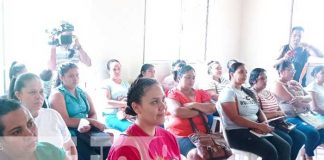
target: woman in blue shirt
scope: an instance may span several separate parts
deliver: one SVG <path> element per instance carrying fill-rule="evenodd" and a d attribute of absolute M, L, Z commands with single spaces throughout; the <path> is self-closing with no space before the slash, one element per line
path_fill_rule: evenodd
<path fill-rule="evenodd" d="M 95 128 L 101 131 L 105 130 L 105 125 L 97 120 L 97 116 L 95 110 L 91 97 L 78 86 L 79 80 L 79 73 L 77 65 L 73 63 L 66 63 L 61 65 L 58 72 L 59 74 L 59 85 L 53 93 L 49 98 L 50 106 L 59 112 L 71 132 L 71 136 L 79 136 L 79 133 L 84 133 L 90 131 L 91 128 Z M 79 137 L 77 145 L 79 159 L 82 159 L 82 157 L 88 157 L 92 154 L 96 154 L 95 152 L 91 153 L 92 151 L 91 147 L 86 143 L 81 140 Z M 80 125 L 81 120 L 88 122 L 90 124 Z"/>

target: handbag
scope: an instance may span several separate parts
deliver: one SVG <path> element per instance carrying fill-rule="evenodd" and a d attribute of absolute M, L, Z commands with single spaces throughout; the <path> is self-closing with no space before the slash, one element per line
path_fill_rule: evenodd
<path fill-rule="evenodd" d="M 321 129 L 324 128 L 324 116 L 322 116 L 322 115 L 309 110 L 309 111 L 303 113 L 299 113 L 298 116 L 299 117 L 304 121 L 310 125 L 317 129 Z"/>
<path fill-rule="evenodd" d="M 200 111 L 199 110 L 199 114 L 203 121 L 205 126 L 208 133 L 200 133 L 193 121 L 191 117 L 189 119 L 193 132 L 195 132 L 188 136 L 191 141 L 196 147 L 196 151 L 194 156 L 192 157 L 199 157 L 204 160 L 214 160 L 225 159 L 229 158 L 232 154 L 232 152 L 221 132 L 213 133 L 212 134 L 210 130 L 204 117 Z"/>

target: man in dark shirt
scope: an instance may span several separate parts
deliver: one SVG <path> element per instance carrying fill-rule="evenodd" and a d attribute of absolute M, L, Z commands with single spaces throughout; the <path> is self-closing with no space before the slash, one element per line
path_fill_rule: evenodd
<path fill-rule="evenodd" d="M 292 28 L 290 36 L 290 42 L 282 47 L 280 55 L 277 59 L 274 66 L 275 66 L 281 63 L 285 60 L 290 60 L 293 64 L 295 68 L 296 71 L 293 79 L 297 81 L 303 85 L 304 86 L 306 86 L 306 73 L 303 73 L 303 70 L 308 60 L 308 56 L 313 56 L 323 58 L 324 56 L 318 49 L 311 45 L 306 43 L 301 43 L 302 33 L 303 35 L 304 30 L 302 27 L 298 26 Z"/>

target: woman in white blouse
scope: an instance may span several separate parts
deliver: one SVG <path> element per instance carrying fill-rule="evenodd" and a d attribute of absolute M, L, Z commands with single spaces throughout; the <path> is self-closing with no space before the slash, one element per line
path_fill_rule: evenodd
<path fill-rule="evenodd" d="M 64 148 L 67 153 L 74 159 L 78 159 L 76 147 L 71 138 L 70 132 L 67 127 L 60 114 L 56 111 L 52 109 L 48 108 L 42 108 L 44 101 L 44 90 L 40 78 L 36 75 L 32 73 L 24 73 L 16 79 L 13 92 L 14 92 L 13 97 L 9 97 L 18 100 L 27 108 L 35 119 L 35 122 L 38 129 L 38 140 L 41 142 L 47 142 L 52 144 L 59 148 Z"/>
<path fill-rule="evenodd" d="M 324 66 L 317 66 L 313 69 L 312 74 L 313 78 L 314 76 L 314 80 L 308 85 L 306 89 L 310 94 L 313 100 L 312 99 L 311 105 L 313 110 L 323 115 L 324 115 Z"/>

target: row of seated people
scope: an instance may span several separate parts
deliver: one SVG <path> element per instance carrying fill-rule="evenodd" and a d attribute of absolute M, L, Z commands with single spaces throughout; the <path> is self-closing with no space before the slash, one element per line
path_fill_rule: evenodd
<path fill-rule="evenodd" d="M 38 128 L 39 141 L 54 144 L 56 147 L 64 149 L 72 159 L 88 160 L 93 155 L 98 155 L 101 149 L 94 147 L 92 147 L 80 138 L 76 138 L 74 143 L 71 137 L 78 137 L 80 133 L 84 133 L 89 131 L 94 128 L 101 131 L 105 130 L 105 125 L 97 120 L 97 115 L 95 111 L 93 103 L 89 95 L 77 86 L 79 81 L 77 64 L 72 63 L 62 64 L 59 72 L 61 81 L 57 88 L 53 91 L 50 102 L 51 108 L 42 108 L 45 101 L 44 88 L 40 78 L 36 75 L 32 73 L 24 73 L 15 78 L 13 78 L 8 98 L 20 101 L 31 113 Z M 79 126 L 81 119 L 85 119 L 90 123 L 79 128 Z M 107 156 L 109 148 L 104 148 L 104 157 Z"/>
<path fill-rule="evenodd" d="M 158 146 L 164 143 L 167 148 L 163 147 L 164 151 L 170 147 L 173 147 L 166 151 L 168 159 L 172 158 L 180 159 L 180 154 L 178 146 L 174 136 L 170 133 L 162 129 L 157 127 L 163 123 L 166 110 L 164 102 L 165 97 L 161 87 L 157 81 L 153 79 L 141 79 L 134 83 L 129 91 L 128 100 L 129 108 L 127 113 L 133 115 L 137 115 L 136 124 L 129 128 L 127 134 L 134 136 L 146 136 L 149 130 L 150 135 L 155 135 L 156 134 L 162 139 L 160 140 L 154 139 L 154 142 L 159 145 L 152 145 L 160 147 Z M 35 126 L 38 126 L 39 141 L 46 142 L 53 144 L 64 136 L 71 138 L 70 134 L 75 135 L 75 132 L 84 132 L 88 129 L 84 128 L 76 131 L 74 127 L 69 127 L 71 133 L 67 132 L 67 126 L 71 125 L 63 121 L 62 116 L 52 109 L 42 109 L 41 107 L 44 100 L 43 90 L 40 79 L 35 74 L 29 73 L 25 73 L 17 77 L 15 88 L 15 99 L 20 99 L 21 103 L 20 105 L 17 101 L 12 105 L 19 106 L 27 106 L 21 110 L 31 117 L 26 118 L 22 117 L 22 118 L 29 123 L 23 125 L 33 125 L 33 129 L 27 128 L 26 132 L 34 132 L 30 134 L 17 134 L 15 138 L 19 136 L 26 136 L 25 139 L 37 140 L 37 130 Z M 71 153 L 70 148 L 75 148 L 75 146 L 64 148 L 64 144 L 62 145 L 57 145 L 56 148 L 51 145 L 50 146 L 56 149 L 60 148 L 61 157 L 60 158 L 51 150 L 47 150 L 40 154 L 53 154 L 53 159 L 66 159 L 70 158 L 67 153 Z M 70 80 L 77 78 L 77 72 L 72 72 L 77 70 L 76 64 L 71 63 L 66 65 L 68 69 L 67 73 L 71 78 Z M 13 148 L 6 143 L 4 151 L 2 155 L 6 155 L 7 157 L 15 159 Z M 141 159 L 139 154 L 134 150 L 134 154 L 128 150 L 126 156 L 136 157 L 133 159 Z M 93 126 L 97 124 L 94 119 L 82 116 L 80 115 L 90 121 L 91 126 L 99 128 L 101 130 L 100 126 Z M 79 110 L 82 109 L 82 106 L 62 104 L 66 107 L 74 107 L 69 109 Z M 90 157 L 78 156 L 74 154 L 70 155 L 75 159 L 90 159 Z M 79 150 L 79 142 L 78 145 L 78 153 L 82 152 L 91 155 L 87 150 Z M 75 96 L 81 101 L 90 97 L 82 98 L 79 94 Z M 27 154 L 38 154 L 38 150 L 32 150 Z M 44 159 L 44 156 L 40 157 L 33 157 L 33 159 Z M 12 106 L 7 103 L 3 103 L 7 108 Z M 34 121 L 31 115 L 35 116 L 36 125 Z M 66 77 L 62 79 L 64 84 L 66 81 Z M 165 152 L 159 152 L 157 156 Z M 91 110 L 88 105 L 88 112 Z M 65 84 L 65 88 L 70 87 Z M 12 101 L 7 99 L 6 99 L 3 101 Z M 162 147 L 157 149 L 162 151 Z M 104 151 L 107 155 L 109 151 Z M 23 126 L 13 126 L 16 127 L 25 127 Z M 48 133 L 43 134 L 44 130 Z M 116 158 L 107 158 L 111 160 Z M 58 88 L 56 92 L 60 92 Z M 80 93 L 80 89 L 76 92 Z M 61 110 L 57 111 L 61 114 Z M 52 114 L 44 114 L 48 112 Z M 155 116 L 153 120 L 151 116 Z M 38 122 L 42 122 L 40 126 Z M 3 136 L 11 136 L 6 134 Z M 63 76 L 67 76 L 64 73 Z M 20 156 L 23 154 L 17 154 Z M 43 117 L 43 119 L 38 118 Z M 53 119 L 54 117 L 58 119 Z M 9 121 L 4 122 L 9 123 Z M 52 138 L 51 140 L 47 138 Z"/>
<path fill-rule="evenodd" d="M 202 121 L 197 116 L 198 110 L 207 114 L 213 113 L 215 111 L 215 107 L 211 100 L 210 96 L 201 90 L 192 90 L 195 80 L 195 72 L 192 67 L 185 65 L 179 70 L 178 75 L 179 80 L 177 86 L 170 91 L 168 95 L 169 99 L 167 102 L 169 110 L 173 119 L 167 122 L 175 122 L 173 123 L 166 123 L 166 128 L 179 138 L 177 139 L 180 146 L 181 152 L 184 156 L 194 147 L 187 137 L 191 133 L 189 121 L 183 125 L 182 119 L 192 117 L 199 127 Z M 61 87 L 65 88 L 66 92 L 65 93 L 59 89 L 53 93 L 53 97 L 50 97 L 50 103 L 53 108 L 60 112 L 68 127 L 75 129 L 77 125 L 72 125 L 65 119 L 73 119 L 69 116 L 76 113 L 70 113 L 72 112 L 79 112 L 79 118 L 86 118 L 88 112 L 90 114 L 89 119 L 92 125 L 103 130 L 104 126 L 102 124 L 90 118 L 95 118 L 91 112 L 93 105 L 89 96 L 81 90 L 77 88 L 78 74 L 77 65 L 69 64 L 64 66 L 62 66 L 60 72 L 62 82 Z M 68 99 L 72 101 L 68 103 L 66 95 L 71 91 L 77 95 L 71 95 Z M 116 72 L 116 66 L 120 63 L 115 61 L 111 68 Z M 67 106 L 71 103 L 76 103 L 78 107 Z M 54 100 L 56 94 L 58 98 L 62 98 L 59 100 Z M 89 102 L 82 102 L 85 98 Z M 204 132 L 207 132 L 201 127 L 199 128 Z M 80 120 L 76 118 L 77 124 L 78 124 Z M 306 153 L 311 156 L 311 153 L 308 153 L 306 148 Z M 73 102 L 73 96 L 80 98 L 78 99 L 74 98 Z M 129 105 L 125 105 L 124 108 L 126 109 Z M 90 128 L 86 128 L 84 130 L 86 131 Z M 79 104 L 80 100 L 83 105 Z M 19 93 L 19 89 L 15 92 Z M 230 76 L 233 78 L 234 74 Z M 238 80 L 244 79 L 244 77 Z M 236 70 L 232 73 L 236 72 Z M 324 72 L 322 71 L 318 73 Z"/>
<path fill-rule="evenodd" d="M 324 142 L 324 129 L 317 129 L 301 120 L 294 111 L 294 108 L 298 108 L 311 109 L 309 104 L 312 100 L 303 89 L 300 84 L 292 80 L 294 73 L 294 69 L 292 63 L 287 60 L 277 66 L 279 77 L 271 91 L 265 89 L 267 84 L 267 78 L 266 71 L 261 68 L 257 68 L 251 71 L 249 82 L 252 87 L 248 89 L 242 86 L 247 78 L 246 70 L 243 63 L 234 63 L 231 67 L 230 71 L 231 77 L 231 81 L 230 86 L 225 88 L 221 93 L 219 97 L 219 103 L 221 106 L 219 110 L 223 119 L 225 131 L 231 147 L 240 150 L 251 152 L 265 159 L 296 159 L 299 151 L 303 145 L 305 150 L 304 159 L 312 159 L 316 147 Z M 286 116 L 286 121 L 296 124 L 296 128 L 289 132 L 287 132 L 277 127 L 273 128 L 267 123 L 267 119 L 276 118 L 274 117 Z M 251 129 L 258 133 L 264 134 L 267 133 L 272 133 L 272 137 L 260 138 L 253 135 L 250 131 Z M 317 76 L 323 73 L 323 66 Z M 321 77 L 318 84 L 322 85 L 322 79 Z M 284 104 L 289 104 L 289 107 L 281 107 L 286 105 Z M 322 97 L 323 95 L 318 95 Z"/>

